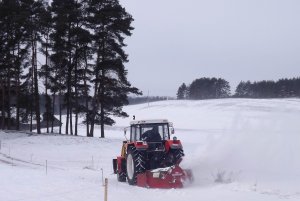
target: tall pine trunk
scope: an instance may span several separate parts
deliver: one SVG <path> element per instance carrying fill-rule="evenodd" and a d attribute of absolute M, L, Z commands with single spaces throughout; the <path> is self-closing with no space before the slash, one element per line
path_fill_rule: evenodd
<path fill-rule="evenodd" d="M 76 82 L 78 82 L 78 65 L 77 61 L 78 53 L 77 55 L 78 49 L 76 49 L 75 58 L 75 80 L 74 84 L 75 90 L 75 108 L 76 106 L 75 111 L 75 134 L 77 137 L 78 133 L 78 114 L 79 108 L 78 93 L 78 89 L 77 84 L 80 84 Z"/>
<path fill-rule="evenodd" d="M 2 101 L 1 99 L 2 103 L 2 115 L 1 128 L 4 129 L 5 129 L 5 90 L 6 90 L 5 86 L 5 82 L 4 78 L 1 78 L 1 83 L 2 89 L 1 87 L 2 95 Z"/>
<path fill-rule="evenodd" d="M 61 101 L 62 103 L 61 98 L 61 92 L 58 94 L 60 94 L 59 97 L 59 121 L 62 122 L 62 106 Z M 62 124 L 60 122 L 59 130 L 59 134 L 63 133 L 61 132 L 62 128 Z"/>
<path fill-rule="evenodd" d="M 55 107 L 55 92 L 53 93 L 52 108 L 52 112 L 53 118 L 51 120 L 51 133 L 53 133 L 54 125 L 54 121 Z"/>
<path fill-rule="evenodd" d="M 11 74 L 10 70 L 12 66 L 11 57 L 10 47 L 9 49 L 8 47 L 7 52 L 7 61 L 6 59 L 7 71 L 6 83 L 7 89 L 7 97 L 6 101 L 5 108 L 7 115 L 7 126 L 6 124 L 8 131 L 10 128 L 10 115 L 11 117 L 10 110 L 10 103 L 11 95 L 10 88 Z M 10 39 L 11 34 L 7 34 L 7 41 L 11 40 Z"/>
<path fill-rule="evenodd" d="M 34 41 L 34 52 L 33 50 L 34 56 L 34 77 L 35 99 L 35 109 L 36 117 L 37 133 L 39 134 L 41 133 L 40 120 L 40 113 L 39 98 L 38 85 L 38 81 L 37 64 L 37 48 L 36 41 Z"/>
<path fill-rule="evenodd" d="M 104 105 L 103 101 L 100 105 L 100 117 L 101 133 L 101 138 L 104 138 L 105 137 L 104 132 L 104 126 L 105 118 L 104 120 L 105 116 L 104 109 Z M 102 83 L 99 89 L 100 89 L 100 98 L 103 98 L 104 94 L 104 89 L 105 91 L 104 86 L 105 88 L 104 84 L 105 83 Z M 101 73 L 102 80 L 104 80 L 103 77 L 105 76 L 105 72 L 106 71 L 102 70 L 102 75 Z"/>
<path fill-rule="evenodd" d="M 33 96 L 34 98 L 34 74 L 33 61 L 33 57 L 32 59 L 31 75 L 31 84 L 30 88 L 31 86 L 30 91 L 31 94 L 30 99 L 30 132 L 34 131 L 33 130 L 33 113 L 34 101 Z"/>
<path fill-rule="evenodd" d="M 93 100 L 92 108 L 93 108 L 92 112 L 91 123 L 89 137 L 93 137 L 94 135 L 94 131 L 95 119 L 98 106 L 97 95 L 98 88 L 98 84 L 96 80 L 95 89 Z"/>
<path fill-rule="evenodd" d="M 97 100 L 93 100 L 93 107 L 92 105 L 93 108 L 91 117 L 90 128 L 89 136 L 87 137 L 93 137 L 94 135 L 94 126 L 96 113 L 94 104 L 95 105 L 96 104 L 95 101 Z"/>
<path fill-rule="evenodd" d="M 94 135 L 94 127 L 96 114 L 98 107 L 97 95 L 98 89 L 98 77 L 99 77 L 97 73 L 96 75 L 94 93 L 94 96 L 92 102 L 92 111 L 90 128 L 89 137 L 93 137 Z"/>
<path fill-rule="evenodd" d="M 40 124 L 40 113 L 39 100 L 38 83 L 37 63 L 37 47 L 35 34 L 32 34 L 32 60 L 33 76 L 34 94 L 35 111 L 36 119 L 36 125 L 37 133 L 39 134 L 41 133 Z"/>
<path fill-rule="evenodd" d="M 68 102 L 70 101 L 67 100 L 67 110 L 66 121 L 65 134 L 68 135 L 69 120 L 69 103 Z"/>
<path fill-rule="evenodd" d="M 49 110 L 50 104 L 49 102 L 50 98 L 48 98 L 48 43 L 49 35 L 47 35 L 46 40 L 46 59 L 45 57 L 46 61 L 45 60 L 46 69 L 45 84 L 45 88 L 46 104 L 46 125 L 47 133 L 49 133 L 49 122 L 50 112 Z M 53 114 L 54 116 L 54 113 Z"/>
<path fill-rule="evenodd" d="M 11 113 L 10 109 L 11 99 L 11 85 L 10 80 L 11 82 L 11 76 L 10 67 L 8 67 L 8 71 L 7 84 L 8 88 L 7 86 L 8 93 L 7 98 L 7 109 L 6 107 L 7 112 L 7 116 L 8 120 L 7 125 L 7 129 L 10 130 L 11 126 Z"/>
<path fill-rule="evenodd" d="M 70 107 L 70 134 L 73 135 L 73 120 L 72 116 L 73 116 L 72 108 L 72 104 L 70 103 L 71 104 Z"/>
<path fill-rule="evenodd" d="M 68 66 L 67 83 L 67 109 L 66 126 L 66 134 L 68 134 L 69 124 L 69 118 L 72 118 L 69 116 L 71 113 L 71 100 L 70 102 L 71 96 L 71 88 L 72 82 L 71 78 L 72 74 L 72 68 L 71 61 L 72 55 L 71 42 L 71 38 L 70 34 L 71 30 L 71 25 L 69 22 L 68 29 L 68 40 L 67 42 L 69 50 Z M 71 123 L 72 119 L 71 121 L 70 119 L 70 125 Z"/>
<path fill-rule="evenodd" d="M 100 76 L 99 74 L 100 70 L 96 68 L 95 77 L 95 81 L 94 96 L 92 102 L 92 109 L 93 109 L 92 113 L 91 122 L 90 137 L 93 137 L 94 135 L 94 128 L 96 113 L 98 111 L 99 105 L 99 96 L 98 98 L 100 86 L 99 77 Z M 99 63 L 100 57 L 99 53 L 98 51 L 97 59 L 97 63 Z M 102 48 L 104 48 L 104 43 L 102 43 Z M 103 55 L 102 58 L 103 60 Z"/>
<path fill-rule="evenodd" d="M 86 52 L 85 53 L 85 57 L 84 55 L 85 60 L 85 64 L 84 79 L 84 85 L 85 101 L 86 117 L 86 132 L 87 136 L 91 135 L 89 133 L 89 97 L 88 92 L 87 79 L 86 81 L 87 77 L 88 64 Z"/>
<path fill-rule="evenodd" d="M 101 127 L 101 138 L 104 138 L 105 137 L 104 132 L 104 107 L 102 103 L 100 107 L 101 107 L 101 123 L 100 121 Z"/>
<path fill-rule="evenodd" d="M 18 43 L 18 60 L 16 68 L 16 73 L 17 71 L 16 76 L 16 130 L 19 130 L 20 120 L 20 102 L 19 98 L 20 90 L 20 43 Z"/>
<path fill-rule="evenodd" d="M 79 135 L 78 134 L 78 112 L 76 112 L 75 117 L 75 136 Z"/>
<path fill-rule="evenodd" d="M 103 99 L 104 95 L 105 86 L 105 82 L 104 80 L 106 72 L 103 68 L 101 71 L 100 69 L 101 74 L 100 76 L 101 80 L 99 86 L 99 90 L 97 100 L 101 99 Z M 102 103 L 99 104 L 97 108 L 97 110 L 100 105 L 100 120 L 101 134 L 101 138 L 104 138 L 104 122 L 105 124 L 104 117 L 105 117 L 104 110 L 104 101 L 102 100 Z M 105 44 L 104 39 L 102 43 L 102 62 L 104 62 L 105 58 Z"/>

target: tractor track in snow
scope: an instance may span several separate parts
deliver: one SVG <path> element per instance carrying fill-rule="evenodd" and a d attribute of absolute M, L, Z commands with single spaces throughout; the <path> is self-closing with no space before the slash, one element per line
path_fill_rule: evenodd
<path fill-rule="evenodd" d="M 35 166 L 42 166 L 41 164 L 37 164 L 26 161 L 16 158 L 12 157 L 2 153 L 0 153 L 0 156 L 2 156 L 2 160 L 0 157 L 0 162 L 4 163 L 5 164 L 16 166 L 22 166 L 31 167 L 28 165 Z M 17 161 L 18 163 L 18 164 L 16 163 Z"/>
<path fill-rule="evenodd" d="M 3 153 L 0 153 L 0 157 L 1 156 L 5 159 L 0 159 L 0 162 L 2 162 L 6 164 L 17 166 L 17 165 L 20 166 L 24 166 L 33 168 L 33 167 L 37 168 L 38 167 L 46 167 L 46 165 L 44 164 L 36 163 L 28 161 L 27 161 L 17 158 L 9 156 Z M 64 169 L 59 167 L 49 166 L 47 167 L 50 168 L 62 170 L 66 170 Z M 18 162 L 18 164 L 15 163 Z M 6 159 L 8 160 L 5 160 Z"/>
<path fill-rule="evenodd" d="M 12 162 L 1 159 L 0 158 L 0 162 L 8 165 L 14 165 Z"/>

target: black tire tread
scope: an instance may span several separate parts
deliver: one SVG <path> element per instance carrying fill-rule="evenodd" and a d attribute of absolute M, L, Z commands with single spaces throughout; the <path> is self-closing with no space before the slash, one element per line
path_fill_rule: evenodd
<path fill-rule="evenodd" d="M 133 158 L 135 167 L 134 170 L 134 174 L 133 179 L 129 179 L 127 176 L 127 180 L 130 185 L 135 185 L 137 181 L 137 174 L 145 172 L 146 168 L 145 154 L 141 151 L 138 150 L 134 147 L 130 147 L 127 153 L 131 153 Z"/>
<path fill-rule="evenodd" d="M 181 162 L 182 158 L 184 155 L 184 151 L 181 149 L 173 149 L 171 150 L 174 157 L 174 164 L 177 164 Z"/>
<path fill-rule="evenodd" d="M 122 173 L 117 173 L 117 178 L 119 182 L 126 182 L 126 173 L 124 172 L 120 172 Z"/>

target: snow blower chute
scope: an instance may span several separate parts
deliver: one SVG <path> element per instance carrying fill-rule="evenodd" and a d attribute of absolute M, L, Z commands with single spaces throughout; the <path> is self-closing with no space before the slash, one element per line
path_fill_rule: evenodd
<path fill-rule="evenodd" d="M 183 187 L 184 183 L 192 180 L 192 171 L 182 169 L 179 165 L 184 155 L 182 147 L 181 141 L 176 138 L 170 139 L 170 134 L 174 134 L 174 129 L 172 123 L 168 122 L 168 120 L 142 120 L 140 121 L 132 121 L 130 124 L 130 139 L 123 142 L 121 153 L 122 154 L 115 159 L 113 159 L 113 168 L 119 182 L 126 182 L 126 179 L 130 185 L 136 185 L 141 187 L 154 188 L 179 188 Z M 125 135 L 128 128 L 124 128 Z"/>

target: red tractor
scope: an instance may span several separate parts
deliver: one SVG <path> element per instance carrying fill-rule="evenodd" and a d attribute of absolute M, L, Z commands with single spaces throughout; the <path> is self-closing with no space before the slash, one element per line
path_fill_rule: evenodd
<path fill-rule="evenodd" d="M 118 181 L 123 182 L 127 180 L 130 185 L 136 185 L 144 187 L 157 188 L 177 188 L 183 186 L 183 181 L 187 179 L 191 179 L 191 171 L 180 169 L 179 165 L 184 155 L 181 142 L 175 137 L 171 140 L 170 135 L 174 133 L 173 124 L 164 119 L 162 120 L 148 120 L 132 121 L 130 124 L 130 139 L 126 141 L 123 141 L 123 144 L 120 156 L 113 160 L 113 164 L 114 172 L 117 176 Z M 124 128 L 125 135 L 128 128 Z"/>

